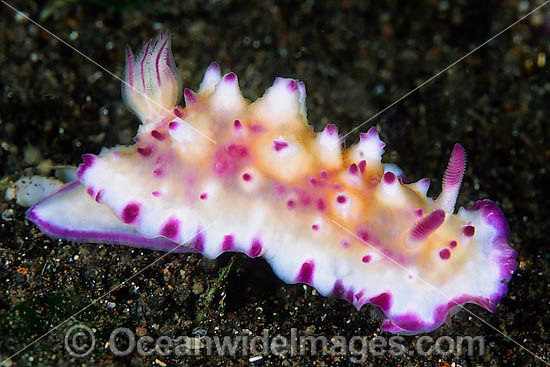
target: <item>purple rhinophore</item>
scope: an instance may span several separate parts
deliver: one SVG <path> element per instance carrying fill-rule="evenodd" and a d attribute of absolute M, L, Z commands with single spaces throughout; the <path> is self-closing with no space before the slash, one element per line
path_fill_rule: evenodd
<path fill-rule="evenodd" d="M 295 280 L 295 282 L 305 283 L 311 285 L 313 282 L 313 276 L 315 265 L 313 260 L 308 260 L 303 263 Z"/>
<path fill-rule="evenodd" d="M 445 219 L 445 212 L 440 209 L 434 211 L 427 216 L 422 219 L 415 225 L 411 231 L 411 239 L 418 241 L 423 240 L 440 227 L 443 223 Z"/>
<path fill-rule="evenodd" d="M 466 154 L 464 148 L 459 144 L 455 144 L 446 170 L 443 178 L 444 190 L 445 192 L 445 188 L 453 188 L 460 185 L 462 181 L 464 174 L 466 162 Z"/>

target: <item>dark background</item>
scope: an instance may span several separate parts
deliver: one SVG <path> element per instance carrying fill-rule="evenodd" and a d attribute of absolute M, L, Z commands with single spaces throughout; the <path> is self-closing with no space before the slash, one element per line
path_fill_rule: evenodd
<path fill-rule="evenodd" d="M 541 2 L 518 1 L 306 1 L 134 1 L 109 2 L 101 0 L 32 2 L 15 0 L 10 3 L 116 75 L 122 74 L 125 43 L 137 49 L 161 29 L 171 29 L 174 56 L 186 87 L 197 89 L 207 64 L 216 59 L 223 71 L 236 71 L 245 97 L 259 98 L 276 76 L 294 77 L 306 83 L 309 122 L 318 130 L 330 122 L 347 132 L 506 27 Z M 468 154 L 468 165 L 458 205 L 471 206 L 476 199 L 490 198 L 499 204 L 509 221 L 513 247 L 518 251 L 519 267 L 510 284 L 510 291 L 494 314 L 472 305 L 466 307 L 520 344 L 549 360 L 549 195 L 549 115 L 550 14 L 547 6 L 489 43 L 444 74 L 365 125 L 361 132 L 376 124 L 386 145 L 385 161 L 399 164 L 411 180 L 432 177 L 431 196 L 438 195 L 442 174 L 454 142 L 461 142 Z M 0 220 L 0 362 L 160 257 L 161 253 L 114 246 L 79 244 L 47 238 L 23 218 L 25 209 L 4 200 L 3 189 L 23 174 L 46 173 L 51 165 L 78 165 L 84 152 L 98 153 L 101 147 L 131 143 L 138 121 L 123 107 L 119 81 L 0 3 L 0 214 L 13 209 Z M 191 335 L 198 330 L 209 335 L 230 335 L 248 329 L 251 334 L 290 335 L 290 328 L 298 328 L 300 335 L 380 336 L 380 322 L 373 307 L 367 306 L 360 313 L 344 301 L 321 297 L 309 287 L 282 284 L 263 260 L 252 260 L 243 255 L 226 255 L 212 262 L 199 256 L 170 254 L 45 338 L 28 348 L 6 365 L 190 365 L 246 364 L 253 355 L 232 357 L 229 362 L 219 357 L 141 357 L 135 353 L 125 358 L 114 357 L 105 347 L 112 329 L 123 326 L 154 337 Z M 365 356 L 368 365 L 435 366 L 520 366 L 545 364 L 463 310 L 447 325 L 430 334 L 434 338 L 443 335 L 484 336 L 487 350 L 484 356 Z M 64 351 L 63 332 L 77 321 L 95 328 L 98 343 L 90 358 L 74 360 Z M 347 357 L 309 356 L 289 358 L 266 356 L 254 365 L 291 365 L 346 366 L 352 363 Z M 349 146 L 358 139 L 355 133 L 346 142 Z M 416 338 L 406 337 L 408 347 Z"/>

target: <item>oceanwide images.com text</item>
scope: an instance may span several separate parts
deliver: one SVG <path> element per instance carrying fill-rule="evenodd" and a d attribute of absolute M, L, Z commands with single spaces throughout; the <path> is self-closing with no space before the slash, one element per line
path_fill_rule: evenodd
<path fill-rule="evenodd" d="M 165 336 L 153 337 L 148 335 L 138 336 L 130 328 L 120 327 L 111 332 L 105 348 L 116 356 L 126 356 L 136 353 L 142 356 L 172 357 L 195 356 L 248 356 L 254 358 L 261 356 L 273 355 L 287 358 L 296 356 L 321 355 L 347 356 L 354 362 L 362 362 L 369 356 L 426 356 L 431 355 L 444 356 L 450 354 L 465 356 L 481 356 L 485 354 L 485 342 L 483 336 L 442 336 L 435 338 L 428 335 L 416 336 L 412 341 L 401 335 L 383 336 L 336 336 L 328 337 L 321 335 L 302 334 L 298 329 L 292 328 L 289 335 L 271 335 L 269 329 L 264 329 L 261 335 L 252 335 L 247 329 L 238 334 L 226 336 L 208 336 L 205 332 L 195 333 L 193 337 L 185 336 L 173 337 Z M 86 357 L 93 353 L 96 346 L 95 332 L 85 325 L 77 324 L 68 329 L 64 339 L 67 352 L 74 357 Z"/>

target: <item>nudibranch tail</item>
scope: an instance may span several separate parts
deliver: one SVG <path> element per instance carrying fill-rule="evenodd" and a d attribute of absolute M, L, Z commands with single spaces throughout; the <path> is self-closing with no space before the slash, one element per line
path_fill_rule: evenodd
<path fill-rule="evenodd" d="M 455 145 L 444 178 L 442 193 L 436 201 L 426 196 L 430 181 L 426 178 L 408 185 L 399 166 L 381 163 L 385 145 L 374 127 L 361 134 L 357 144 L 344 150 L 336 126 L 330 124 L 317 134 L 307 122 L 304 83 L 293 79 L 278 77 L 262 97 L 252 103 L 243 97 L 235 73 L 221 75 L 219 66 L 213 62 L 207 69 L 198 92 L 184 89 L 185 107 L 176 106 L 181 89 L 178 73 L 173 62 L 168 34 L 162 33 L 155 41 L 147 43 L 136 58 L 128 48 L 123 95 L 128 107 L 143 120 L 133 145 L 104 149 L 97 155 L 86 154 L 78 170 L 78 180 L 30 209 L 26 215 L 49 235 L 80 241 L 123 243 L 167 251 L 198 252 L 211 259 L 227 251 L 241 252 L 251 257 L 264 257 L 283 281 L 290 283 L 306 283 L 316 288 L 320 294 L 345 299 L 359 309 L 368 302 L 379 308 L 387 318 L 381 329 L 392 332 L 418 333 L 436 329 L 452 315 L 460 305 L 471 301 L 492 312 L 507 290 L 506 284 L 516 268 L 516 253 L 509 245 L 508 227 L 500 209 L 488 200 L 479 201 L 472 209 L 454 209 L 465 167 L 466 157 L 463 147 Z M 210 142 L 201 135 L 214 138 Z"/>
<path fill-rule="evenodd" d="M 151 121 L 156 117 L 163 115 L 171 111 L 181 98 L 182 87 L 180 74 L 175 65 L 171 49 L 170 32 L 161 32 L 156 40 L 147 42 L 136 58 L 128 45 L 126 51 L 126 63 L 122 85 L 122 96 L 128 108 L 133 112 L 145 123 Z"/>

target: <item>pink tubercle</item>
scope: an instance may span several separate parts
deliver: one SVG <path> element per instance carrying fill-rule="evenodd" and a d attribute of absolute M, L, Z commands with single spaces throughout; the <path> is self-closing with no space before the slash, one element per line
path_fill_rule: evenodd
<path fill-rule="evenodd" d="M 456 248 L 458 244 L 457 241 L 453 240 L 449 242 L 449 247 L 452 249 Z"/>
<path fill-rule="evenodd" d="M 328 177 L 329 176 L 327 171 L 321 171 L 320 176 L 322 177 L 320 178 L 327 179 Z"/>
<path fill-rule="evenodd" d="M 141 155 L 143 158 L 147 157 L 151 155 L 153 150 L 152 147 L 139 147 L 137 148 L 136 149 L 137 153 Z"/>
<path fill-rule="evenodd" d="M 475 233 L 475 227 L 470 225 L 464 227 L 463 232 L 464 236 L 468 237 L 472 237 Z"/>
<path fill-rule="evenodd" d="M 337 203 L 341 204 L 345 204 L 347 202 L 347 198 L 346 196 L 341 194 L 340 196 L 339 194 L 336 198 Z"/>
<path fill-rule="evenodd" d="M 179 126 L 179 122 L 175 121 L 173 121 L 169 123 L 168 128 L 170 130 L 176 130 Z"/>
<path fill-rule="evenodd" d="M 187 88 L 185 88 L 184 91 L 184 96 L 186 104 L 187 105 L 192 105 L 197 103 L 197 97 L 194 92 Z M 183 117 L 177 116 L 181 118 Z"/>
<path fill-rule="evenodd" d="M 257 123 L 254 123 L 250 125 L 250 130 L 255 133 L 262 133 L 264 131 L 264 127 L 261 125 Z"/>
<path fill-rule="evenodd" d="M 295 80 L 290 80 L 287 85 L 288 90 L 292 92 L 295 92 L 298 88 L 297 84 Z"/>
<path fill-rule="evenodd" d="M 439 254 L 440 258 L 444 260 L 448 260 L 450 258 L 451 254 L 450 250 L 445 248 L 445 249 L 440 250 Z"/>
<path fill-rule="evenodd" d="M 308 260 L 303 263 L 295 280 L 295 282 L 305 283 L 308 284 L 312 284 L 313 282 L 313 278 L 315 266 L 314 260 Z"/>
<path fill-rule="evenodd" d="M 352 163 L 349 167 L 349 173 L 353 175 L 357 175 L 358 173 L 358 166 L 354 163 Z"/>
<path fill-rule="evenodd" d="M 153 191 L 152 194 L 153 196 L 157 197 L 161 196 L 161 193 L 158 191 Z"/>
<path fill-rule="evenodd" d="M 131 202 L 126 205 L 122 211 L 121 218 L 122 219 L 124 223 L 129 224 L 134 223 L 140 212 L 141 205 L 139 203 L 135 202 Z"/>
<path fill-rule="evenodd" d="M 233 235 L 225 235 L 222 242 L 222 251 L 230 251 L 234 250 L 234 239 Z"/>
<path fill-rule="evenodd" d="M 160 141 L 163 141 L 166 137 L 166 136 L 157 130 L 152 130 L 150 134 L 151 134 L 152 137 Z"/>
<path fill-rule="evenodd" d="M 242 124 L 238 119 L 233 121 L 235 122 L 233 123 L 234 127 L 236 130 L 240 130 L 242 128 Z"/>
<path fill-rule="evenodd" d="M 92 187 L 88 187 L 87 190 L 87 192 L 90 197 L 94 197 L 94 189 Z"/>
<path fill-rule="evenodd" d="M 223 79 L 225 82 L 232 83 L 236 81 L 237 79 L 237 77 L 235 73 L 231 72 L 224 75 Z"/>
<path fill-rule="evenodd" d="M 262 244 L 260 240 L 256 238 L 254 239 L 253 239 L 248 255 L 252 258 L 258 257 L 261 254 L 262 250 Z"/>
<path fill-rule="evenodd" d="M 199 196 L 201 200 L 206 200 L 208 196 L 209 195 L 205 192 L 204 192 L 199 195 L 201 196 Z"/>
<path fill-rule="evenodd" d="M 347 249 L 348 248 L 350 247 L 350 242 L 347 240 L 342 240 L 341 243 L 342 247 Z"/>
<path fill-rule="evenodd" d="M 175 116 L 181 119 L 183 119 L 184 116 L 182 111 L 178 108 L 176 108 L 178 107 L 174 108 L 173 113 Z"/>
<path fill-rule="evenodd" d="M 418 209 L 414 211 L 416 212 L 414 212 L 416 216 L 421 217 L 423 216 L 423 209 L 421 208 Z"/>
<path fill-rule="evenodd" d="M 178 220 L 174 218 L 170 218 L 164 225 L 159 233 L 163 236 L 173 240 L 177 238 L 179 232 L 180 224 L 179 220 Z"/>
<path fill-rule="evenodd" d="M 338 131 L 338 129 L 336 125 L 332 124 L 327 124 L 324 130 L 324 133 L 329 136 L 332 136 L 337 135 Z"/>
<path fill-rule="evenodd" d="M 318 224 L 314 224 L 310 227 L 312 227 L 312 230 L 317 231 L 319 230 L 319 226 Z"/>
<path fill-rule="evenodd" d="M 325 204 L 323 199 L 319 198 L 317 201 L 317 209 L 320 211 L 324 211 L 325 207 Z"/>
<path fill-rule="evenodd" d="M 296 205 L 295 201 L 291 199 L 287 201 L 287 208 L 290 210 L 294 209 Z"/>
<path fill-rule="evenodd" d="M 311 185 L 315 186 L 319 183 L 318 182 L 315 178 L 311 178 L 309 182 L 310 182 Z"/>
<path fill-rule="evenodd" d="M 278 152 L 288 147 L 288 143 L 284 141 L 276 140 L 274 140 L 273 143 L 273 149 Z"/>
<path fill-rule="evenodd" d="M 368 263 L 370 262 L 372 258 L 371 255 L 366 255 L 362 257 L 362 262 L 364 263 Z"/>
<path fill-rule="evenodd" d="M 384 183 L 388 184 L 392 184 L 395 182 L 396 178 L 395 174 L 392 172 L 386 172 L 383 177 L 383 179 Z"/>
<path fill-rule="evenodd" d="M 247 147 L 243 145 L 231 144 L 226 147 L 227 151 L 231 157 L 238 158 L 243 158 L 248 156 L 248 151 Z"/>
<path fill-rule="evenodd" d="M 361 173 L 364 173 L 366 168 L 367 164 L 366 160 L 361 160 L 359 163 L 358 167 L 359 167 Z"/>
<path fill-rule="evenodd" d="M 101 202 L 102 197 L 104 193 L 104 190 L 103 189 L 99 189 L 95 197 L 95 201 L 99 203 Z"/>
<path fill-rule="evenodd" d="M 245 173 L 242 175 L 242 179 L 247 182 L 250 181 L 251 181 L 252 177 L 249 173 Z"/>

